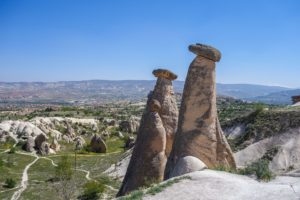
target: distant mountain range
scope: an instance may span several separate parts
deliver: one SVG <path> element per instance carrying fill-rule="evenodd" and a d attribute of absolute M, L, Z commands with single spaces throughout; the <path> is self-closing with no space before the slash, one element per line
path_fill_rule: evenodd
<path fill-rule="evenodd" d="M 136 80 L 113 81 L 101 80 L 91 80 L 89 81 L 74 81 L 52 82 L 22 82 L 14 83 L 0 82 L 0 102 L 5 103 L 21 102 L 26 103 L 57 103 L 80 104 L 95 104 L 122 101 L 137 101 L 146 97 L 150 90 L 152 90 L 156 81 Z M 217 91 L 218 95 L 227 96 L 250 101 L 258 101 L 275 104 L 291 104 L 291 96 L 296 95 L 300 95 L 300 89 L 292 89 L 283 87 L 245 84 L 217 84 Z M 175 92 L 182 93 L 184 85 L 184 81 L 175 81 L 174 84 Z"/>
<path fill-rule="evenodd" d="M 251 98 L 246 98 L 245 100 L 263 102 L 263 103 L 272 104 L 292 104 L 291 97 L 292 96 L 300 95 L 300 89 L 295 89 L 293 90 L 286 90 L 278 92 L 268 94 L 264 96 L 253 97 Z"/>

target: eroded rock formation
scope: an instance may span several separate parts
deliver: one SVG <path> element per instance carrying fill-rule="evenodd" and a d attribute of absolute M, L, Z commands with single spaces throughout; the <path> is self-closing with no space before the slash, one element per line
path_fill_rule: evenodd
<path fill-rule="evenodd" d="M 130 133 L 135 133 L 137 132 L 140 125 L 139 123 L 140 119 L 136 117 L 132 116 L 128 119 L 130 120 L 121 121 L 119 125 L 121 131 L 127 132 Z"/>
<path fill-rule="evenodd" d="M 195 157 L 191 156 L 188 156 L 180 158 L 171 174 L 170 173 L 170 178 L 171 178 L 183 175 L 188 173 L 202 170 L 207 168 L 207 167 L 202 161 Z"/>
<path fill-rule="evenodd" d="M 132 156 L 118 196 L 121 196 L 140 187 L 163 181 L 165 167 L 167 160 L 167 156 L 171 150 L 175 131 L 177 127 L 178 117 L 178 112 L 173 90 L 172 81 L 178 77 L 168 70 L 159 69 L 152 72 L 158 79 L 154 91 L 149 94 L 148 99 L 147 106 L 142 118 Z"/>
<path fill-rule="evenodd" d="M 23 147 L 24 150 L 28 152 L 34 152 L 35 151 L 34 146 L 35 148 L 35 142 L 34 138 L 30 136 L 30 138 L 29 136 L 26 142 Z"/>
<path fill-rule="evenodd" d="M 163 180 L 165 165 L 167 161 L 167 158 L 165 154 L 166 146 L 166 132 L 159 114 L 161 107 L 159 102 L 150 98 L 148 101 L 147 110 L 143 115 L 135 146 L 133 152 L 122 186 L 117 196 L 121 196 L 140 187 L 148 185 L 154 182 L 159 182 Z"/>
<path fill-rule="evenodd" d="M 160 102 L 161 106 L 161 110 L 159 113 L 163 123 L 163 125 L 166 131 L 167 140 L 166 147 L 166 155 L 169 156 L 170 152 L 171 152 L 175 134 L 177 129 L 178 123 L 178 110 L 176 100 L 174 93 L 172 82 L 173 80 L 177 79 L 177 75 L 168 70 L 160 69 L 158 69 L 153 71 L 153 75 L 158 78 L 156 84 L 155 88 L 152 94 L 152 98 L 157 100 Z"/>
<path fill-rule="evenodd" d="M 299 103 L 300 101 L 300 95 L 296 96 L 292 96 L 292 100 L 293 104 Z"/>
<path fill-rule="evenodd" d="M 216 98 L 215 64 L 221 59 L 221 54 L 217 49 L 205 45 L 197 44 L 195 45 L 190 45 L 189 50 L 197 55 L 197 56 L 190 65 L 185 84 L 179 118 L 178 130 L 176 134 L 172 152 L 169 158 L 165 174 L 165 178 L 169 178 L 178 161 L 185 156 L 193 156 L 199 159 L 206 164 L 210 169 L 221 165 L 227 167 L 236 167 L 232 152 L 222 132 L 217 115 Z"/>
<path fill-rule="evenodd" d="M 105 153 L 107 152 L 107 148 L 106 144 L 103 139 L 98 135 L 96 134 L 92 137 L 90 145 L 91 147 L 91 151 L 97 153 Z"/>
<path fill-rule="evenodd" d="M 80 150 L 84 148 L 85 142 L 86 141 L 82 138 L 84 137 L 78 136 L 74 139 L 75 143 L 75 148 L 76 150 Z"/>

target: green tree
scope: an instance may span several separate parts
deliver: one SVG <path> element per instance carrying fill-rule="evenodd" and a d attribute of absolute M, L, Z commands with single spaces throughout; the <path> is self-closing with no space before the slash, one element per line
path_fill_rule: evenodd
<path fill-rule="evenodd" d="M 84 186 L 84 193 L 82 197 L 80 198 L 83 200 L 95 200 L 99 199 L 105 190 L 105 188 L 104 184 L 101 183 L 96 181 L 88 181 Z"/>
<path fill-rule="evenodd" d="M 9 188 L 14 188 L 16 185 L 16 181 L 15 180 L 11 178 L 7 178 L 5 182 L 5 183 L 4 187 Z"/>
<path fill-rule="evenodd" d="M 54 187 L 58 194 L 58 196 L 60 199 L 67 200 L 74 199 L 75 197 L 76 185 L 75 180 L 73 175 L 72 164 L 71 160 L 68 156 L 64 155 L 66 156 L 62 156 L 61 159 L 57 165 L 57 167 L 55 169 L 55 178 L 56 182 L 54 183 Z"/>

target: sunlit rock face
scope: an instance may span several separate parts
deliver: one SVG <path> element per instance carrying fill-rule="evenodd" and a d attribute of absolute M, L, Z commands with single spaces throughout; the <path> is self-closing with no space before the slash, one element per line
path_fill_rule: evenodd
<path fill-rule="evenodd" d="M 153 73 L 158 79 L 154 90 L 149 95 L 146 109 L 142 117 L 138 133 L 136 142 L 128 168 L 121 187 L 118 196 L 124 195 L 131 191 L 143 186 L 147 186 L 153 183 L 161 182 L 164 177 L 164 172 L 167 159 L 172 147 L 174 135 L 176 131 L 178 119 L 178 112 L 175 98 L 172 84 L 172 80 L 176 79 L 178 76 L 167 70 L 158 69 L 160 70 L 154 70 Z"/>
<path fill-rule="evenodd" d="M 166 147 L 166 155 L 169 156 L 170 152 L 171 152 L 175 134 L 177 129 L 178 123 L 178 111 L 177 104 L 176 100 L 172 83 L 173 80 L 177 79 L 177 75 L 168 70 L 160 69 L 153 71 L 153 75 L 157 77 L 158 78 L 156 84 L 155 88 L 152 94 L 152 98 L 157 100 L 160 102 L 161 106 L 161 110 L 159 113 L 163 123 L 163 125 L 166 131 L 167 140 Z"/>
<path fill-rule="evenodd" d="M 236 167 L 232 152 L 224 136 L 220 126 L 217 114 L 216 99 L 216 85 L 215 70 L 216 66 L 215 62 L 220 60 L 221 56 L 220 52 L 216 49 L 209 46 L 196 44 L 189 47 L 190 51 L 198 55 L 196 57 L 190 65 L 185 84 L 181 106 L 179 116 L 178 128 L 173 146 L 172 152 L 169 158 L 165 174 L 165 178 L 169 177 L 179 159 L 186 156 L 193 156 L 199 159 L 206 164 L 209 168 L 213 168 L 217 166 L 231 167 L 234 168 Z"/>

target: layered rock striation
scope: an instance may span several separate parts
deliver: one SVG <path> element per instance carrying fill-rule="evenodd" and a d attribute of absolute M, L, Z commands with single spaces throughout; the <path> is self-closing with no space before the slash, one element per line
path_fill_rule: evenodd
<path fill-rule="evenodd" d="M 192 156 L 201 160 L 207 167 L 212 168 L 219 166 L 230 167 L 235 168 L 236 166 L 232 152 L 221 129 L 217 114 L 216 99 L 215 62 L 218 62 L 221 58 L 221 53 L 216 49 L 207 45 L 197 44 L 189 46 L 189 50 L 197 55 L 191 64 L 188 73 L 185 84 L 181 106 L 179 117 L 178 129 L 176 134 L 172 151 L 169 158 L 165 174 L 165 178 L 169 178 L 178 161 L 185 156 Z"/>
<path fill-rule="evenodd" d="M 161 109 L 159 113 L 160 116 L 163 123 L 163 125 L 166 131 L 167 142 L 166 145 L 166 154 L 168 157 L 172 149 L 175 134 L 177 129 L 178 123 L 178 111 L 177 104 L 172 83 L 172 81 L 177 79 L 177 75 L 168 70 L 158 69 L 153 71 L 153 75 L 158 78 L 157 79 L 156 85 L 152 94 L 152 98 L 157 100 L 159 101 L 161 105 Z"/>
<path fill-rule="evenodd" d="M 140 126 L 130 162 L 121 187 L 117 196 L 122 196 L 140 187 L 149 185 L 153 183 L 161 182 L 163 180 L 165 167 L 167 161 L 167 157 L 172 147 L 173 139 L 177 124 L 178 112 L 173 90 L 172 81 L 178 77 L 168 70 L 159 69 L 152 72 L 158 79 L 154 91 L 149 94 L 146 109 L 142 117 Z"/>

